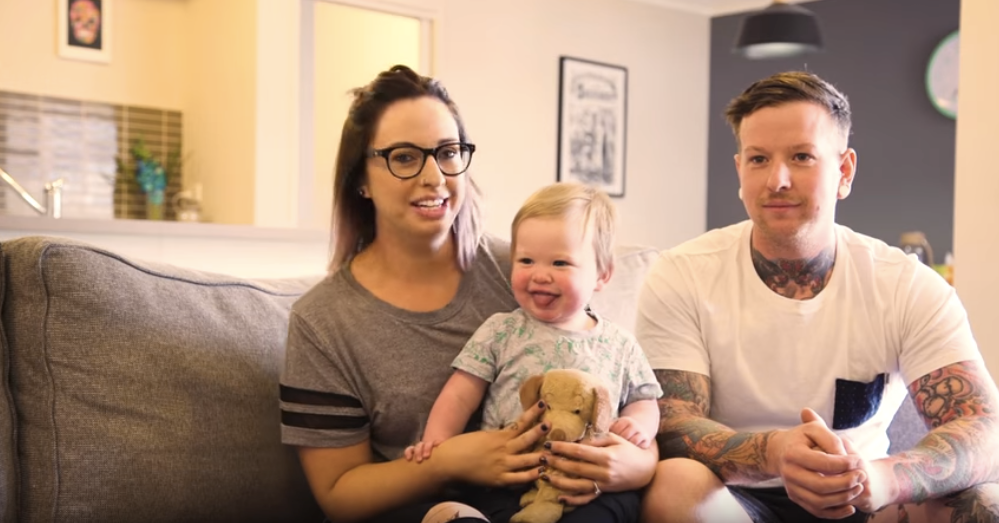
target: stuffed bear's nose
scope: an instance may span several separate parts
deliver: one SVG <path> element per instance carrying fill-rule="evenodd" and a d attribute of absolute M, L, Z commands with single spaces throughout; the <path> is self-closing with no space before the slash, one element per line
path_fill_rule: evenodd
<path fill-rule="evenodd" d="M 554 441 L 566 441 L 566 435 L 563 429 L 559 428 L 552 430 L 548 437 L 549 440 Z"/>

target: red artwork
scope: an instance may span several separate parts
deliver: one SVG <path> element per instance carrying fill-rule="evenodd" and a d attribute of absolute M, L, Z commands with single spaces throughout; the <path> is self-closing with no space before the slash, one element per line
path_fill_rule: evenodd
<path fill-rule="evenodd" d="M 70 0 L 69 9 L 69 45 L 100 49 L 102 41 L 101 37 L 102 23 L 101 0 Z"/>
<path fill-rule="evenodd" d="M 106 63 L 110 63 L 111 53 L 111 17 L 114 0 L 58 0 L 58 54 L 64 58 Z"/>

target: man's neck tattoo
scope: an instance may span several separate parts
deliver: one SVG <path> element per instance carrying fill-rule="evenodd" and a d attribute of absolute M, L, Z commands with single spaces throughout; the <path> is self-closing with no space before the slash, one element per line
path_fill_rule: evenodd
<path fill-rule="evenodd" d="M 835 259 L 835 248 L 831 247 L 824 250 L 811 259 L 783 259 L 779 258 L 771 260 L 764 257 L 756 248 L 751 246 L 751 254 L 754 267 L 757 273 L 764 283 L 773 291 L 787 298 L 805 300 L 813 298 L 821 292 L 827 284 L 831 275 Z"/>

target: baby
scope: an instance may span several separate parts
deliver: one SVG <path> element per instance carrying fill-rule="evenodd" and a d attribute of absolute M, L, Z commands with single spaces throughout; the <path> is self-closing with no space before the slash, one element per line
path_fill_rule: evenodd
<path fill-rule="evenodd" d="M 608 195 L 596 189 L 577 183 L 557 183 L 538 190 L 524 204 L 512 223 L 512 289 L 520 307 L 512 312 L 494 314 L 477 330 L 454 361 L 455 372 L 443 388 L 430 413 L 422 441 L 406 449 L 405 458 L 419 462 L 430 457 L 433 448 L 446 439 L 461 433 L 484 397 L 482 429 L 495 429 L 517 419 L 522 412 L 519 396 L 519 386 L 529 377 L 553 369 L 569 368 L 582 370 L 601 378 L 607 383 L 616 418 L 610 431 L 645 449 L 653 442 L 658 429 L 659 413 L 656 399 L 663 393 L 645 356 L 633 335 L 588 309 L 592 294 L 607 285 L 613 270 L 612 250 L 615 212 Z"/>

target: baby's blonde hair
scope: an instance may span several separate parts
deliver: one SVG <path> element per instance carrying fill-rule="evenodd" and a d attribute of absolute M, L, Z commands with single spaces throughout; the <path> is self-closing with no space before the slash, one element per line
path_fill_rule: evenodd
<path fill-rule="evenodd" d="M 578 183 L 568 182 L 559 182 L 542 188 L 531 195 L 522 206 L 514 218 L 511 229 L 511 247 L 515 252 L 516 246 L 517 232 L 521 223 L 530 218 L 559 218 L 566 219 L 578 217 L 583 221 L 585 235 L 593 226 L 593 242 L 598 272 L 605 275 L 613 269 L 613 247 L 616 217 L 614 205 L 606 193 L 593 187 Z"/>

